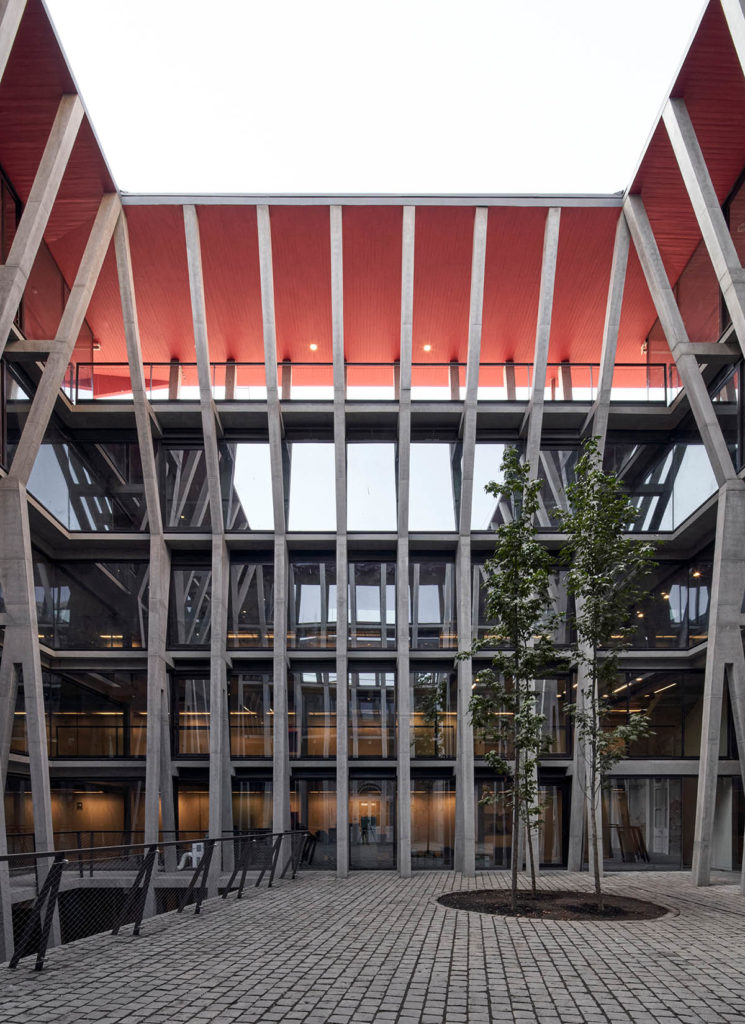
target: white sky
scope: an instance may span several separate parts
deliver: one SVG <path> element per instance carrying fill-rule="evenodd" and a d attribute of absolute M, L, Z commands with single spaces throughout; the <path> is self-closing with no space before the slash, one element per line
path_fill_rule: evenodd
<path fill-rule="evenodd" d="M 46 0 L 116 181 L 122 190 L 182 192 L 613 192 L 626 187 L 704 5 L 701 0 L 385 0 L 134 0 Z"/>

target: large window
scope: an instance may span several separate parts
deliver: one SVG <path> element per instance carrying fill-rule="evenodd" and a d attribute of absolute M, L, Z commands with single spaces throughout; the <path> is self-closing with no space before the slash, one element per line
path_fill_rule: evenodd
<path fill-rule="evenodd" d="M 396 644 L 396 562 L 360 561 L 349 563 L 349 593 L 348 606 L 349 622 L 348 639 L 349 647 L 355 649 L 393 649 Z"/>
<path fill-rule="evenodd" d="M 455 780 L 451 777 L 432 778 L 411 776 L 411 867 L 416 870 L 448 869 L 453 867 L 455 820 Z"/>
<path fill-rule="evenodd" d="M 673 565 L 663 563 L 643 582 L 647 595 L 639 604 L 633 613 L 632 622 L 636 626 L 632 639 L 632 647 L 646 649 L 685 649 L 695 646 L 707 639 L 712 567 L 710 559 L 702 557 L 687 565 Z"/>
<path fill-rule="evenodd" d="M 394 758 L 396 751 L 395 685 L 395 674 L 391 671 L 369 669 L 361 671 L 350 671 L 349 676 L 349 715 L 348 746 L 350 758 Z"/>
<path fill-rule="evenodd" d="M 161 447 L 159 455 L 163 512 L 163 526 L 166 531 L 209 531 L 211 524 L 208 484 L 204 450 L 200 447 Z"/>
<path fill-rule="evenodd" d="M 290 600 L 288 612 L 288 646 L 302 649 L 323 648 L 334 648 L 336 644 L 337 614 L 336 591 L 336 567 L 334 561 L 295 561 L 290 566 Z"/>
<path fill-rule="evenodd" d="M 141 467 L 138 445 L 131 443 L 72 443 L 59 436 L 50 433 L 40 447 L 29 480 L 28 491 L 69 531 L 105 532 L 118 531 L 142 531 L 148 527 Z"/>
<path fill-rule="evenodd" d="M 44 672 L 44 699 L 47 722 L 47 739 L 50 758 L 85 757 L 100 758 L 144 757 L 146 752 L 147 696 L 147 681 L 145 672 L 86 670 L 74 669 L 66 672 Z"/>
<path fill-rule="evenodd" d="M 210 705 L 210 679 L 205 676 L 178 677 L 174 684 L 174 697 L 176 729 L 175 753 L 181 756 L 207 756 L 209 751 Z"/>
<path fill-rule="evenodd" d="M 496 529 L 505 522 L 511 521 L 512 511 L 507 501 L 500 500 L 485 491 L 486 485 L 493 481 L 502 482 L 501 465 L 507 445 L 494 442 L 476 442 L 475 449 L 471 529 L 477 531 Z"/>
<path fill-rule="evenodd" d="M 511 859 L 512 831 L 512 805 L 510 799 L 504 795 L 504 780 L 482 780 L 476 782 L 475 792 L 476 816 L 476 869 L 509 868 Z M 538 802 L 540 809 L 538 850 L 540 865 L 557 866 L 565 863 L 565 831 L 564 827 L 565 803 L 565 791 L 562 786 L 539 780 Z"/>
<path fill-rule="evenodd" d="M 429 671 L 415 671 L 411 673 L 411 756 L 415 758 L 434 759 L 450 759 L 456 756 L 457 690 L 456 674 L 452 671 L 434 669 Z"/>
<path fill-rule="evenodd" d="M 337 863 L 336 845 L 337 829 L 336 796 L 336 780 L 332 778 L 296 778 L 292 780 L 290 795 L 291 819 L 293 827 L 310 829 L 316 840 L 312 863 L 307 867 L 325 870 L 334 869 Z"/>
<path fill-rule="evenodd" d="M 336 483 L 334 463 L 334 444 L 327 442 L 289 442 L 286 446 L 290 469 L 288 530 L 293 531 L 334 531 L 336 527 Z"/>
<path fill-rule="evenodd" d="M 271 671 L 238 671 L 231 676 L 229 686 L 229 711 L 231 756 L 243 758 L 271 758 L 273 751 L 273 677 Z"/>
<path fill-rule="evenodd" d="M 225 442 L 219 445 L 222 503 L 226 531 L 270 531 L 274 529 L 271 468 L 268 442 L 230 443 Z"/>
<path fill-rule="evenodd" d="M 70 561 L 53 563 L 34 553 L 34 577 L 39 638 L 41 642 L 54 649 L 123 649 L 142 648 L 146 646 L 149 566 L 141 562 L 114 562 Z"/>
<path fill-rule="evenodd" d="M 315 758 L 330 759 L 336 757 L 336 673 L 323 669 L 292 670 L 288 680 L 288 713 L 290 737 L 290 756 L 297 758 Z"/>
<path fill-rule="evenodd" d="M 273 647 L 274 631 L 273 619 L 274 607 L 274 568 L 272 564 L 243 561 L 233 561 L 230 568 L 227 647 L 232 648 L 269 648 Z"/>
<path fill-rule="evenodd" d="M 209 646 L 211 629 L 211 569 L 203 566 L 186 567 L 173 565 L 171 569 L 171 580 L 168 621 L 168 643 L 170 647 L 184 647 L 205 648 Z"/>
<path fill-rule="evenodd" d="M 414 561 L 410 563 L 409 582 L 409 600 L 411 648 L 416 649 L 445 649 L 457 647 L 454 563 L 450 562 L 434 561 Z"/>
<path fill-rule="evenodd" d="M 349 443 L 347 449 L 348 530 L 353 531 L 395 531 L 397 527 L 396 481 L 395 444 L 391 442 Z"/>
<path fill-rule="evenodd" d="M 451 531 L 455 530 L 456 501 L 460 493 L 460 445 L 436 442 L 412 442 L 410 457 L 409 526 L 410 532 L 427 531 Z"/>

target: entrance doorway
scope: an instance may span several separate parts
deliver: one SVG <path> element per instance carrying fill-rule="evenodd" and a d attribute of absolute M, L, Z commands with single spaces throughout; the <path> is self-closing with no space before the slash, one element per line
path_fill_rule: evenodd
<path fill-rule="evenodd" d="M 350 868 L 367 870 L 396 868 L 395 795 L 395 779 L 349 779 L 349 832 Z"/>

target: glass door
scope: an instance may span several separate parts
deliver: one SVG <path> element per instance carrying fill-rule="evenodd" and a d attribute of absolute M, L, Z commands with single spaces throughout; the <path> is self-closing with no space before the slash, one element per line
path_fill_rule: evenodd
<path fill-rule="evenodd" d="M 396 864 L 395 805 L 395 779 L 350 779 L 349 792 L 350 868 L 367 870 L 376 869 L 394 869 Z"/>

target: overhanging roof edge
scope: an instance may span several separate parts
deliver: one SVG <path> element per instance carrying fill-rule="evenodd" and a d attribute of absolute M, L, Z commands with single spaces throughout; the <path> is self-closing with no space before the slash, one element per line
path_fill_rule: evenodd
<path fill-rule="evenodd" d="M 566 207 L 587 207 L 618 208 L 622 207 L 623 197 L 621 192 L 610 194 L 539 195 L 501 194 L 486 195 L 480 194 L 409 195 L 405 194 L 245 194 L 216 193 L 198 194 L 130 193 L 122 192 L 121 197 L 123 205 L 134 206 L 178 205 L 274 205 L 315 206 L 319 205 L 384 206 L 410 205 L 425 206 Z"/>

